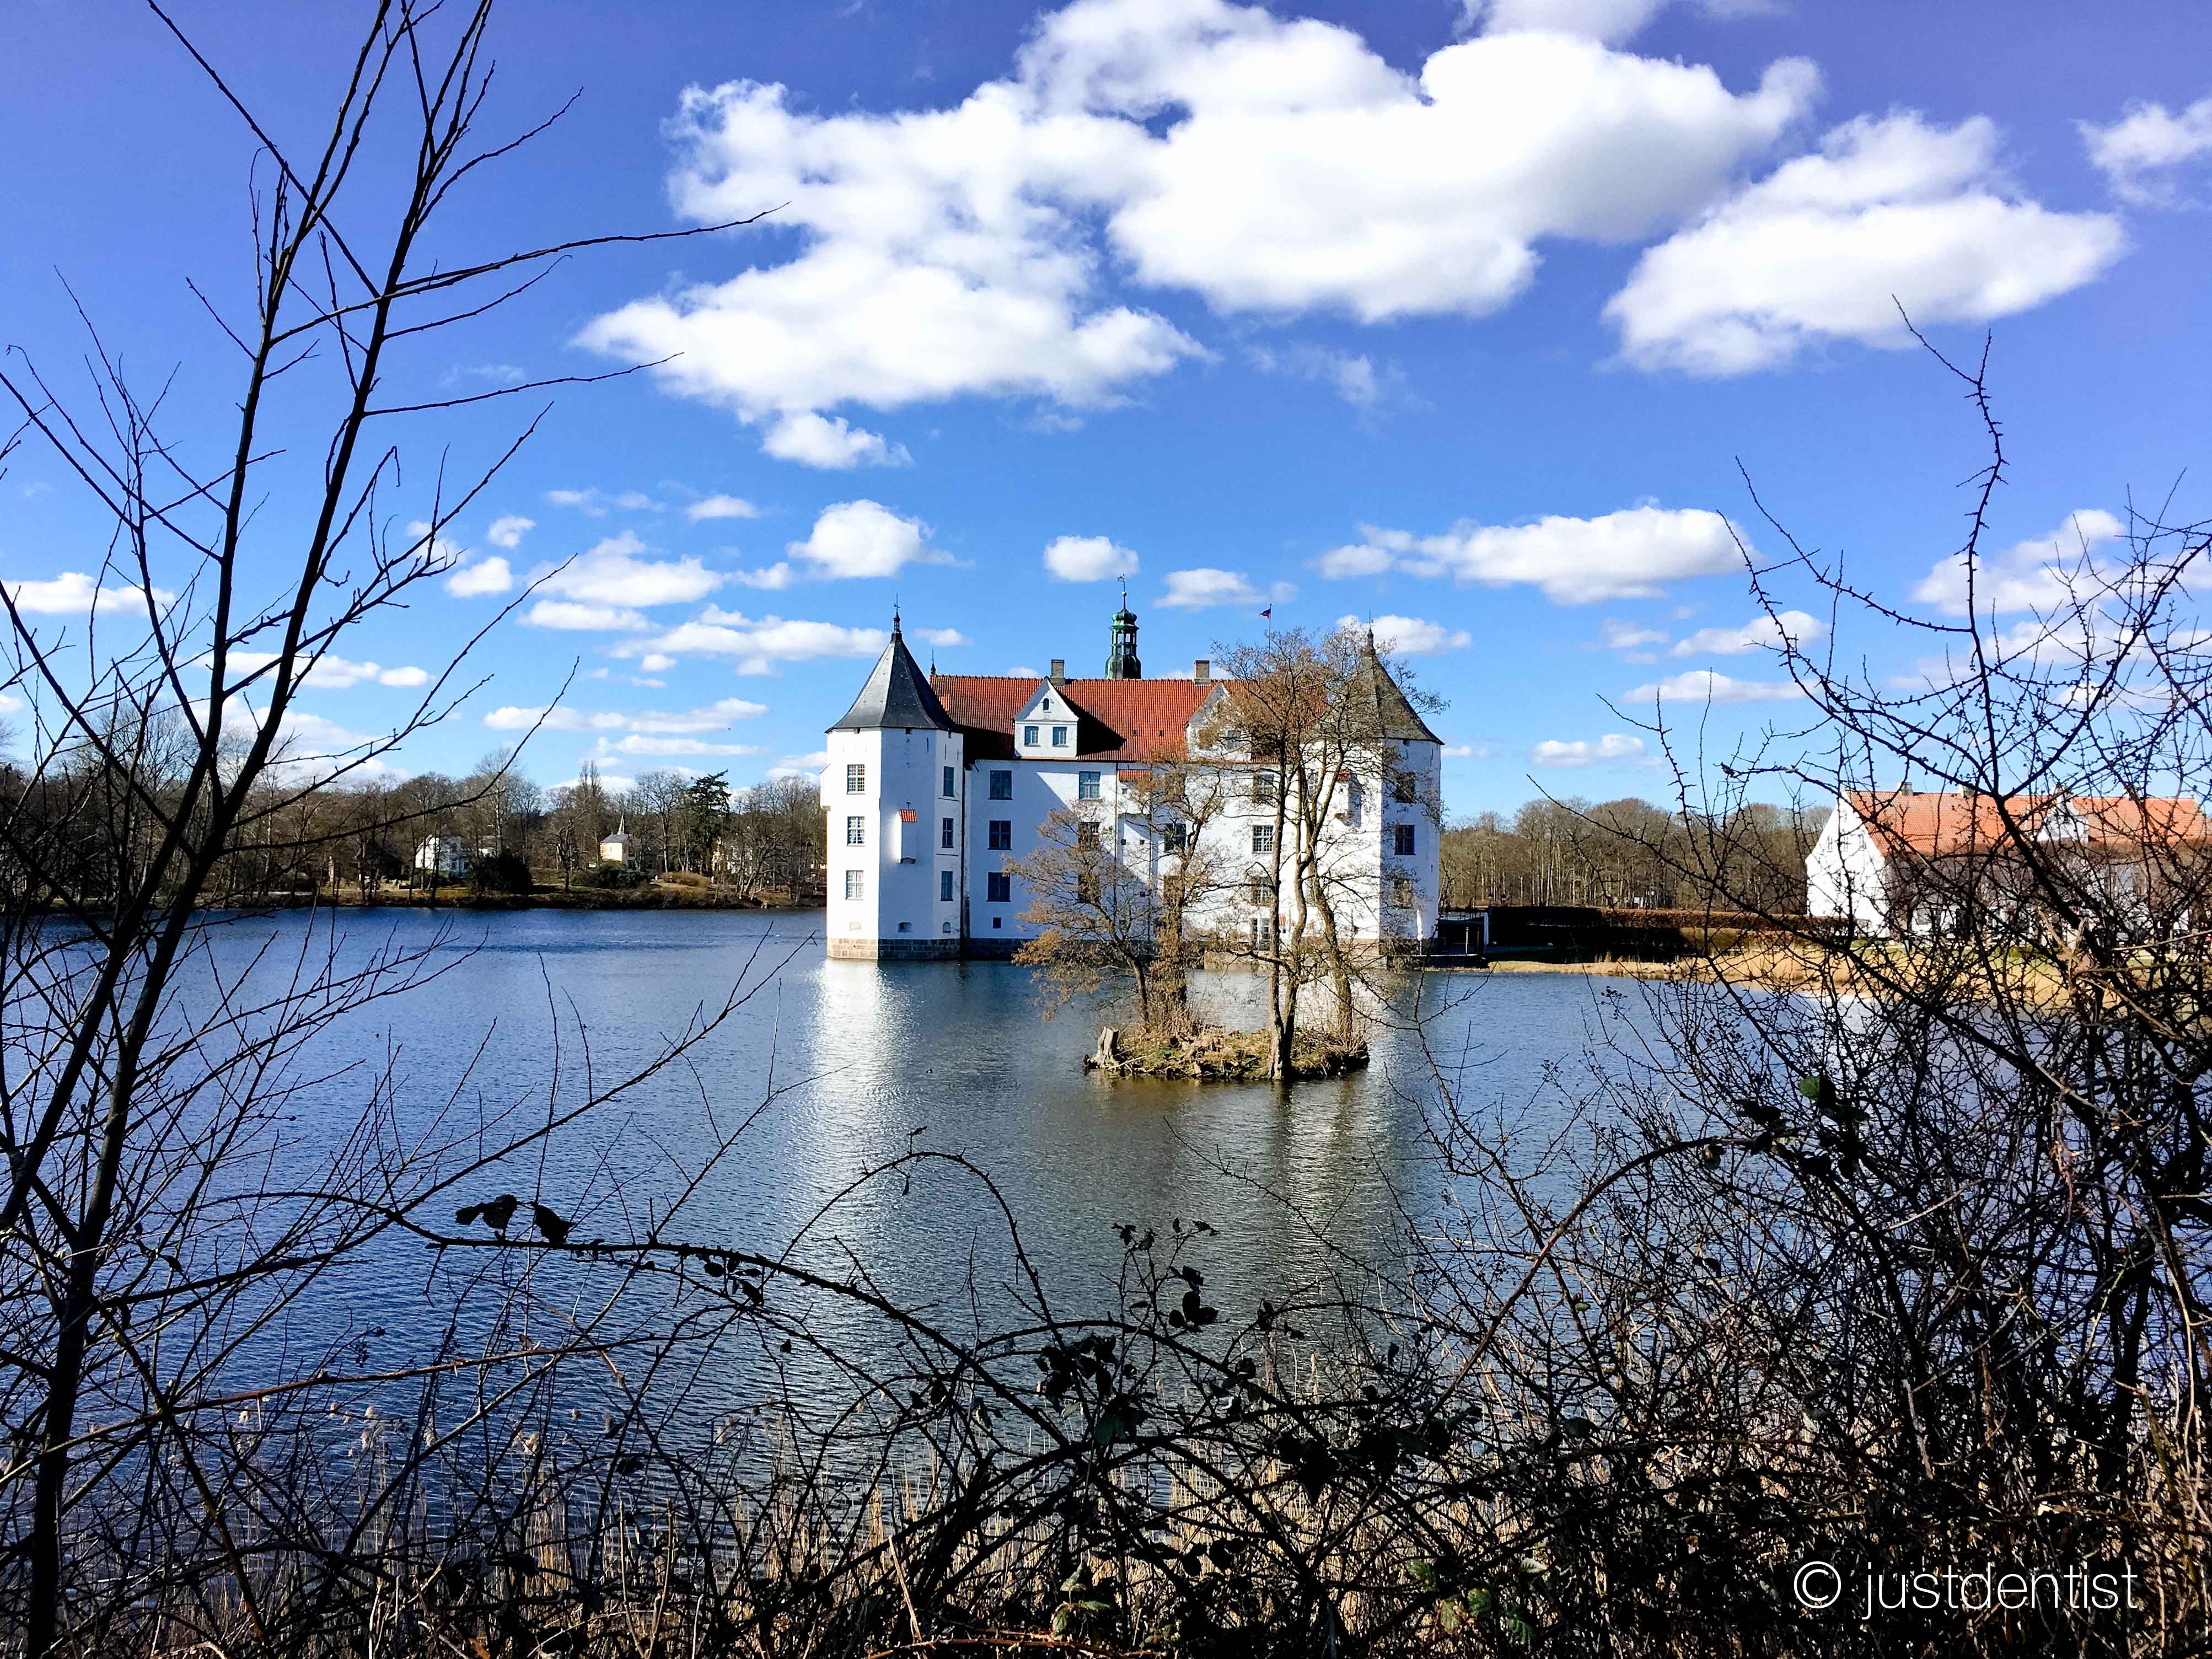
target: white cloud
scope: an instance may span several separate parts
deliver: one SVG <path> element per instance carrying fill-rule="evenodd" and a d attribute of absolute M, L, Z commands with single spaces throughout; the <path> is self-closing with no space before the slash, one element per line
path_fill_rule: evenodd
<path fill-rule="evenodd" d="M 672 128 L 681 154 L 671 189 L 684 216 L 707 222 L 779 209 L 757 236 L 786 239 L 728 279 L 632 302 L 586 326 L 584 344 L 628 360 L 670 360 L 654 372 L 670 390 L 721 404 L 768 431 L 770 453 L 850 463 L 875 437 L 814 426 L 841 404 L 887 410 L 969 395 L 1028 398 L 1078 410 L 1111 404 L 1204 349 L 1157 313 L 1106 292 L 1111 274 L 1140 288 L 1198 295 L 1219 312 L 1338 312 L 1370 323 L 1418 315 L 1483 315 L 1510 301 L 1533 278 L 1544 238 L 1612 243 L 1660 232 L 1705 204 L 1811 105 L 1818 74 L 1802 59 L 1776 64 L 1753 92 L 1733 94 L 1711 69 L 1627 55 L 1565 33 L 1510 32 L 1445 46 L 1409 74 L 1394 68 L 1347 27 L 1215 0 L 1080 0 L 1042 17 L 1009 72 L 943 107 L 880 113 L 795 108 L 785 87 L 738 81 L 685 93 Z"/>
<path fill-rule="evenodd" d="M 462 598 L 496 595 L 506 592 L 514 586 L 513 574 L 507 561 L 503 556 L 493 556 L 462 566 L 447 577 L 445 584 L 449 592 Z"/>
<path fill-rule="evenodd" d="M 890 442 L 878 434 L 850 425 L 844 416 L 825 416 L 815 411 L 787 412 L 777 418 L 763 440 L 763 450 L 770 456 L 824 470 L 848 470 L 860 465 L 910 465 L 911 456 L 903 445 Z"/>
<path fill-rule="evenodd" d="M 102 614 L 130 610 L 144 612 L 145 593 L 137 585 L 100 586 L 92 576 L 78 572 L 66 572 L 52 579 L 1 583 L 18 611 L 29 614 L 82 615 L 97 609 Z M 175 594 L 158 587 L 153 591 L 156 608 L 165 610 L 174 602 Z"/>
<path fill-rule="evenodd" d="M 2096 550 L 2124 534 L 2125 526 L 2113 515 L 2101 509 L 2084 508 L 2069 514 L 2057 528 L 2045 536 L 2024 540 L 1982 561 L 1972 582 L 1972 608 L 1980 615 L 2057 611 L 2071 604 L 2086 575 L 2094 584 L 2094 564 Z M 1914 598 L 1954 617 L 1968 615 L 1968 571 L 1962 555 L 1939 561 L 1915 589 Z"/>
<path fill-rule="evenodd" d="M 1545 31 L 1571 34 L 1616 46 L 1635 36 L 1666 6 L 1669 0 L 1460 0 L 1464 24 L 1468 28 L 1482 27 L 1493 34 L 1520 31 Z M 1702 0 L 1698 9 L 1712 16 L 1732 17 L 1766 14 L 1780 9 L 1780 0 Z"/>
<path fill-rule="evenodd" d="M 1492 747 L 1488 744 L 1460 744 L 1444 746 L 1441 750 L 1443 757 L 1450 758 L 1487 760 L 1492 757 Z"/>
<path fill-rule="evenodd" d="M 651 622 L 636 610 L 619 606 L 540 599 L 523 615 L 522 621 L 528 625 L 557 630 L 593 630 L 639 631 L 651 627 Z"/>
<path fill-rule="evenodd" d="M 685 508 L 685 516 L 692 522 L 734 519 L 753 519 L 760 516 L 760 509 L 749 501 L 725 494 L 714 494 L 694 502 Z"/>
<path fill-rule="evenodd" d="M 914 630 L 916 635 L 933 646 L 943 648 L 973 646 L 974 641 L 955 628 L 923 628 Z"/>
<path fill-rule="evenodd" d="M 1826 634 L 1826 623 L 1802 611 L 1790 610 L 1773 616 L 1763 614 L 1736 628 L 1712 627 L 1697 630 L 1675 642 L 1670 654 L 1679 657 L 1703 654 L 1739 655 L 1761 650 L 1778 649 L 1786 642 L 1801 646 Z"/>
<path fill-rule="evenodd" d="M 1465 648 L 1471 643 L 1471 635 L 1466 630 L 1449 629 L 1443 625 L 1417 618 L 1384 614 L 1366 622 L 1354 614 L 1339 618 L 1339 629 L 1370 628 L 1380 649 L 1407 656 L 1433 654 Z"/>
<path fill-rule="evenodd" d="M 1893 349 L 1911 343 L 1899 306 L 1918 325 L 1984 321 L 2022 311 L 2097 278 L 2124 251 L 2123 227 L 2109 214 L 2054 212 L 2012 191 L 1999 168 L 1997 128 L 1980 116 L 1945 130 L 1907 112 L 1855 119 L 1828 132 L 1819 153 L 1791 160 L 1644 254 L 1605 314 L 1620 331 L 1624 356 L 1639 367 L 1727 375 L 1778 365 L 1808 346 L 1838 339 Z"/>
<path fill-rule="evenodd" d="M 1356 408 L 1369 408 L 1379 401 L 1387 387 L 1402 379 L 1402 373 L 1392 366 L 1379 370 L 1370 357 L 1308 344 L 1296 344 L 1277 348 L 1257 346 L 1247 347 L 1247 359 L 1263 372 L 1321 382 L 1330 386 L 1339 396 Z"/>
<path fill-rule="evenodd" d="M 926 545 L 930 528 L 917 519 L 902 518 L 875 501 L 866 499 L 830 506 L 821 513 L 808 539 L 788 544 L 787 552 L 807 567 L 806 574 L 827 580 L 890 576 L 909 562 L 946 564 L 954 562 L 950 555 Z M 774 571 L 756 573 L 752 586 L 781 587 L 785 582 L 765 580 Z"/>
<path fill-rule="evenodd" d="M 653 735 L 684 736 L 724 730 L 738 720 L 759 717 L 769 712 L 766 705 L 738 698 L 726 698 L 700 708 L 680 712 L 587 712 L 568 707 L 504 706 L 485 714 L 483 724 L 492 730 L 520 731 L 538 726 L 556 732 L 627 732 Z"/>
<path fill-rule="evenodd" d="M 699 738 L 679 737 L 649 737 L 633 735 L 612 741 L 603 739 L 596 747 L 600 753 L 657 757 L 738 757 L 757 755 L 763 752 L 758 745 L 712 743 Z"/>
<path fill-rule="evenodd" d="M 649 674 L 661 673 L 677 665 L 677 659 L 659 653 L 648 653 L 640 659 L 639 665 L 643 672 Z"/>
<path fill-rule="evenodd" d="M 2179 195 L 2173 173 L 2188 161 L 2212 155 L 2212 95 L 2207 95 L 2174 115 L 2161 103 L 2132 103 L 2120 119 L 2102 128 L 2087 122 L 2076 123 L 2091 161 L 2106 175 L 2112 189 L 2123 200 L 2142 205 L 2170 205 Z"/>
<path fill-rule="evenodd" d="M 1802 696 L 1797 685 L 1788 682 L 1755 682 L 1738 680 L 1709 669 L 1689 670 L 1652 684 L 1641 685 L 1629 693 L 1630 699 L 1640 702 L 1658 700 L 1702 702 L 1717 705 L 1789 700 Z"/>
<path fill-rule="evenodd" d="M 1535 744 L 1529 754 L 1533 764 L 1550 768 L 1576 768 L 1609 762 L 1643 762 L 1647 750 L 1644 739 L 1615 732 L 1595 740 L 1545 740 Z"/>
<path fill-rule="evenodd" d="M 493 545 L 511 550 L 519 546 L 525 535 L 535 526 L 535 521 L 528 517 L 518 514 L 505 514 L 495 520 L 486 531 L 486 538 Z"/>
<path fill-rule="evenodd" d="M 828 765 L 830 757 L 826 750 L 803 755 L 781 757 L 776 765 L 768 769 L 765 775 L 770 780 L 799 777 L 810 778 L 818 776 L 823 769 Z"/>
<path fill-rule="evenodd" d="M 778 561 L 770 566 L 747 571 L 742 570 L 730 573 L 732 580 L 744 586 L 764 591 L 779 591 L 791 586 L 799 576 L 787 561 Z"/>
<path fill-rule="evenodd" d="M 1362 526 L 1363 543 L 1332 550 L 1318 561 L 1324 574 L 1339 577 L 1379 574 L 1389 569 L 1498 585 L 1528 582 L 1563 605 L 1652 595 L 1668 580 L 1741 569 L 1744 556 L 1730 521 L 1707 509 L 1669 509 L 1644 506 L 1589 519 L 1550 516 L 1521 526 L 1487 526 L 1463 520 L 1444 534 L 1420 538 L 1407 532 Z"/>
<path fill-rule="evenodd" d="M 553 505 L 574 509 L 592 518 L 605 517 L 611 508 L 635 511 L 661 511 L 665 504 L 641 491 L 630 490 L 611 494 L 594 488 L 581 489 L 552 489 L 546 492 L 546 499 Z"/>
<path fill-rule="evenodd" d="M 340 691 L 370 684 L 396 688 L 416 688 L 428 684 L 432 677 L 428 671 L 415 665 L 386 668 L 373 661 L 358 661 L 326 654 L 315 660 L 297 680 L 298 690 L 325 692 Z M 274 653 L 233 651 L 227 659 L 227 670 L 242 678 L 265 669 L 279 660 Z"/>
<path fill-rule="evenodd" d="M 1669 637 L 1665 631 L 1619 619 L 1607 618 L 1601 625 L 1601 643 L 1603 649 L 1630 651 L 1644 647 L 1665 643 Z"/>
<path fill-rule="evenodd" d="M 770 617 L 757 619 L 711 607 L 697 618 L 647 641 L 625 642 L 616 647 L 616 655 L 714 656 L 735 658 L 739 674 L 771 674 L 778 662 L 809 660 L 824 657 L 872 658 L 881 653 L 889 637 L 886 630 Z"/>
<path fill-rule="evenodd" d="M 1158 602 L 1167 608 L 1199 609 L 1230 604 L 1259 606 L 1285 601 L 1296 591 L 1287 583 L 1276 583 L 1265 594 L 1254 586 L 1243 573 L 1213 568 L 1199 568 L 1168 573 L 1167 591 Z"/>
<path fill-rule="evenodd" d="M 427 569 L 433 574 L 457 568 L 467 557 L 470 550 L 447 538 L 435 535 L 431 522 L 416 520 L 407 526 L 407 533 L 420 544 L 417 552 Z"/>
<path fill-rule="evenodd" d="M 1104 537 L 1079 537 L 1061 535 L 1046 547 L 1042 558 L 1045 568 L 1054 578 L 1067 582 L 1088 582 L 1136 574 L 1139 566 L 1139 555 Z"/>
<path fill-rule="evenodd" d="M 720 588 L 727 580 L 722 574 L 708 569 L 696 555 L 666 562 L 641 558 L 647 544 L 628 531 L 601 541 L 561 568 L 538 567 L 544 592 L 590 605 L 611 608 L 634 616 L 637 608 L 698 601 Z M 539 623 L 555 627 L 647 626 L 640 620 L 617 623 L 561 622 Z M 542 602 L 530 614 L 533 621 L 544 607 Z"/>

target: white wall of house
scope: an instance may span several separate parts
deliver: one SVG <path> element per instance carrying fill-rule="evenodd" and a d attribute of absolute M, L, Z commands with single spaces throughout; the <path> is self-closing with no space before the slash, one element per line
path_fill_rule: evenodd
<path fill-rule="evenodd" d="M 1887 863 L 1866 823 L 1847 799 L 1839 799 L 1806 860 L 1808 915 L 1847 918 L 1855 931 L 1870 936 L 1884 936 L 1889 932 L 1889 876 Z"/>
<path fill-rule="evenodd" d="M 941 848 L 942 769 L 952 766 L 957 789 L 965 775 L 964 738 L 957 732 L 888 728 L 828 732 L 821 796 L 828 818 L 827 946 L 830 956 L 872 958 L 957 955 L 960 943 L 960 837 L 956 799 L 954 847 Z M 949 895 L 943 877 L 952 876 Z"/>
<path fill-rule="evenodd" d="M 464 840 L 458 836 L 432 836 L 421 841 L 415 850 L 414 866 L 418 872 L 434 872 L 439 878 L 465 876 L 471 866 Z"/>

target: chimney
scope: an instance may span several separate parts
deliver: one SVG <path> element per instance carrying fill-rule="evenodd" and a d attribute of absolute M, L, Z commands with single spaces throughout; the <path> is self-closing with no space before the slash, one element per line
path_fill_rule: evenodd
<path fill-rule="evenodd" d="M 1210 659 L 1199 659 L 1194 661 L 1193 679 L 1196 684 L 1206 684 L 1210 683 L 1211 672 Z"/>
<path fill-rule="evenodd" d="M 1065 665 L 1065 659 L 1052 659 L 1050 664 L 1050 681 L 1055 684 L 1063 684 L 1066 679 Z"/>

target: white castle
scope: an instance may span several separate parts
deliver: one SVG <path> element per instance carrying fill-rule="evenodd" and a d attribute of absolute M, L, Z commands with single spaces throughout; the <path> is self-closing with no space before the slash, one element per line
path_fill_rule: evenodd
<path fill-rule="evenodd" d="M 1137 619 L 1124 602 L 1112 620 L 1112 647 L 1104 678 L 1068 679 L 1059 659 L 1045 678 L 925 674 L 905 646 L 896 611 L 890 641 L 848 711 L 829 728 L 821 790 L 828 820 L 827 951 L 833 958 L 915 959 L 1006 956 L 1034 932 L 1022 920 L 1030 902 L 1016 864 L 1034 852 L 1054 811 L 1079 805 L 1115 827 L 1115 845 L 1131 874 L 1156 889 L 1164 860 L 1178 857 L 1188 830 L 1144 809 L 1139 784 L 1155 762 L 1208 753 L 1203 735 L 1219 728 L 1231 682 L 1215 680 L 1201 659 L 1188 678 L 1144 679 L 1136 647 Z M 1434 936 L 1439 897 L 1440 743 L 1376 657 L 1362 695 L 1373 695 L 1390 775 L 1348 779 L 1324 837 L 1339 923 L 1350 938 L 1418 946 Z M 1203 830 L 1223 869 L 1243 860 L 1260 876 L 1274 850 L 1273 774 L 1225 752 L 1217 763 L 1240 782 Z M 1196 926 L 1259 932 L 1290 921 L 1267 915 L 1275 892 L 1256 882 L 1226 885 Z"/>

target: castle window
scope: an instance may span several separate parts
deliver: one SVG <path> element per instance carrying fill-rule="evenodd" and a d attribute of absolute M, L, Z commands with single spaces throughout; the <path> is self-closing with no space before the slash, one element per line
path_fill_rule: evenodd
<path fill-rule="evenodd" d="M 1009 770 L 994 770 L 989 774 L 988 799 L 994 800 L 1010 800 L 1012 797 L 1012 773 Z"/>
<path fill-rule="evenodd" d="M 1095 800 L 1100 799 L 1101 787 L 1101 773 L 1095 771 L 1083 771 L 1079 773 L 1079 799 Z"/>
<path fill-rule="evenodd" d="M 1347 817 L 1350 823 L 1356 827 L 1361 824 L 1364 814 L 1364 787 L 1356 781 L 1349 784 L 1347 801 Z"/>
<path fill-rule="evenodd" d="M 1273 770 L 1257 770 L 1252 775 L 1252 798 L 1255 801 L 1272 803 L 1276 798 L 1279 786 L 1278 775 Z"/>
<path fill-rule="evenodd" d="M 1187 850 L 1189 838 L 1189 825 L 1181 822 L 1170 822 L 1161 827 L 1161 842 L 1163 853 L 1173 855 L 1180 855 Z"/>
<path fill-rule="evenodd" d="M 955 820 L 950 817 L 940 819 L 940 848 L 945 850 L 952 850 L 955 843 Z"/>
<path fill-rule="evenodd" d="M 1095 822 L 1083 821 L 1076 824 L 1076 845 L 1082 848 L 1094 848 L 1098 846 L 1100 838 L 1099 827 Z"/>
<path fill-rule="evenodd" d="M 846 767 L 846 793 L 854 794 L 866 793 L 866 766 L 860 763 L 851 763 Z"/>
<path fill-rule="evenodd" d="M 955 876 L 951 871 L 940 872 L 939 881 L 939 902 L 951 902 L 955 896 L 954 888 Z"/>
<path fill-rule="evenodd" d="M 1394 826 L 1394 854 L 1400 856 L 1410 856 L 1415 853 L 1415 826 L 1410 823 L 1401 823 Z"/>
<path fill-rule="evenodd" d="M 855 815 L 848 817 L 846 820 L 846 844 L 849 846 L 861 846 L 865 844 L 865 817 Z"/>
<path fill-rule="evenodd" d="M 987 902 L 1002 904 L 1011 902 L 1011 877 L 1005 872 L 987 872 Z"/>
<path fill-rule="evenodd" d="M 844 896 L 847 900 L 859 900 L 866 897 L 865 873 L 859 870 L 848 870 L 844 874 Z"/>
<path fill-rule="evenodd" d="M 1251 850 L 1255 854 L 1270 854 L 1274 851 L 1275 833 L 1273 825 L 1254 825 L 1251 830 Z"/>
<path fill-rule="evenodd" d="M 1394 780 L 1394 791 L 1396 800 L 1401 803 L 1413 803 L 1417 799 L 1417 780 L 1414 775 L 1408 771 L 1401 770 L 1395 774 Z"/>
<path fill-rule="evenodd" d="M 1037 746 L 1039 739 L 1039 727 L 1035 725 L 1024 725 L 1023 741 L 1024 746 Z"/>
<path fill-rule="evenodd" d="M 1011 820 L 991 820 L 988 823 L 988 850 L 1011 851 Z"/>
<path fill-rule="evenodd" d="M 1052 727 L 1052 747 L 1067 747 L 1067 726 L 1056 725 Z"/>
<path fill-rule="evenodd" d="M 942 768 L 942 795 L 947 799 L 956 798 L 956 769 L 949 765 Z"/>

